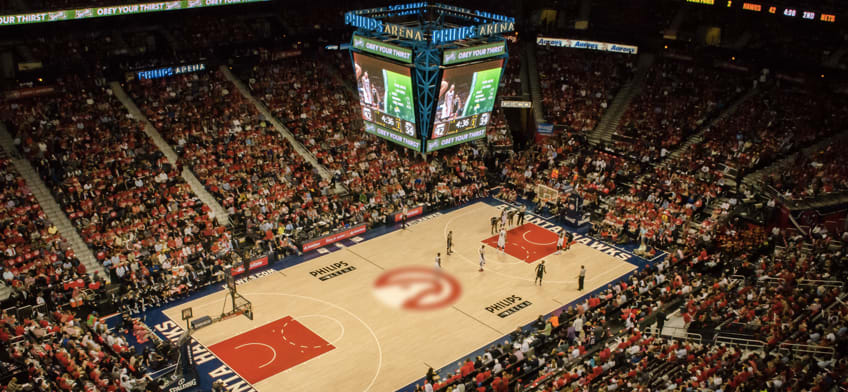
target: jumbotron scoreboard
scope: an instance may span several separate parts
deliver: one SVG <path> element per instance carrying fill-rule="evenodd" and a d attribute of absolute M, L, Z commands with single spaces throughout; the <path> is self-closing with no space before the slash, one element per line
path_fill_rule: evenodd
<path fill-rule="evenodd" d="M 486 128 L 491 121 L 491 115 L 508 55 L 504 34 L 514 31 L 514 19 L 506 16 L 435 3 L 422 2 L 352 11 L 345 14 L 345 23 L 358 28 L 352 37 L 350 47 L 364 131 L 419 152 L 426 153 L 486 137 Z"/>

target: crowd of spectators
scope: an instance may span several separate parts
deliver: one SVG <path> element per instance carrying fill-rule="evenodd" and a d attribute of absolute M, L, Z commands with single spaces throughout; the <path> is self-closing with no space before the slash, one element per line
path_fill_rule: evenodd
<path fill-rule="evenodd" d="M 569 130 L 582 131 L 590 131 L 594 129 L 606 109 L 612 102 L 620 87 L 632 76 L 636 58 L 630 55 L 589 50 L 540 47 L 537 50 L 537 62 L 543 102 L 547 117 L 552 123 L 566 126 Z"/>
<path fill-rule="evenodd" d="M 817 92 L 775 84 L 763 87 L 762 93 L 744 102 L 734 113 L 722 119 L 705 131 L 702 142 L 691 145 L 676 160 L 675 165 L 691 173 L 701 172 L 705 175 L 717 176 L 728 166 L 737 169 L 738 177 L 772 162 L 777 158 L 845 128 L 848 108 L 843 97 L 823 91 Z"/>
<path fill-rule="evenodd" d="M 321 221 L 322 204 L 328 200 L 330 187 L 317 173 L 292 147 L 219 70 L 210 71 L 157 80 L 141 81 L 129 84 L 127 88 L 150 121 L 179 155 L 179 161 L 194 172 L 206 188 L 229 214 L 238 228 L 248 234 L 251 244 L 267 239 L 271 247 L 279 227 L 285 228 L 293 236 L 295 228 L 307 228 Z M 273 229 L 268 239 L 265 233 Z M 266 222 L 274 226 L 267 227 Z"/>
<path fill-rule="evenodd" d="M 0 248 L 2 252 L 0 270 L 3 284 L 13 289 L 8 305 L 25 305 L 34 306 L 47 304 L 53 306 L 67 303 L 75 295 L 79 295 L 78 286 L 85 287 L 87 283 L 93 283 L 86 272 L 85 266 L 75 257 L 72 249 L 58 231 L 57 227 L 50 221 L 22 177 L 17 172 L 8 157 L 2 157 L 0 161 L 0 202 L 2 206 L 0 213 Z"/>
<path fill-rule="evenodd" d="M 14 374 L 5 387 L 7 392 L 36 391 L 141 391 L 154 382 L 144 374 L 150 368 L 152 355 L 138 355 L 127 341 L 122 331 L 112 330 L 93 312 L 83 318 L 62 310 L 49 311 L 43 309 L 17 314 L 4 309 L 0 315 L 0 337 L 12 368 L 3 369 Z"/>
<path fill-rule="evenodd" d="M 640 94 L 635 97 L 621 119 L 618 134 L 627 139 L 616 142 L 616 150 L 653 161 L 663 157 L 699 128 L 702 123 L 722 110 L 734 98 L 750 87 L 743 74 L 737 71 L 722 71 L 709 67 L 703 67 L 691 62 L 664 60 L 653 66 L 649 71 Z"/>
<path fill-rule="evenodd" d="M 642 166 L 619 156 L 591 148 L 583 137 L 575 132 L 561 132 L 529 147 L 529 148 L 513 155 L 504 161 L 495 163 L 501 183 L 530 200 L 543 202 L 537 194 L 537 185 L 544 185 L 559 192 L 559 196 L 554 200 L 544 201 L 540 209 L 548 208 L 553 215 L 559 215 L 565 212 L 566 201 L 573 193 L 581 198 L 586 209 L 591 210 L 596 209 L 609 197 L 618 193 L 620 184 L 634 180 L 643 170 Z"/>
<path fill-rule="evenodd" d="M 434 153 L 426 160 L 408 150 L 379 142 L 375 136 L 362 132 L 362 124 L 356 98 L 351 87 L 346 84 L 339 70 L 340 65 L 348 62 L 339 54 L 324 54 L 319 57 L 302 56 L 266 61 L 255 66 L 246 77 L 251 90 L 325 168 L 331 171 L 335 183 L 343 185 L 353 197 L 330 200 L 336 214 L 350 216 L 354 222 L 385 223 L 390 215 L 399 211 L 405 206 L 424 205 L 432 207 L 455 205 L 482 195 L 486 187 L 486 169 L 482 162 L 482 153 L 475 147 L 466 145 L 455 148 L 449 153 Z"/>
<path fill-rule="evenodd" d="M 828 144 L 809 155 L 800 153 L 787 165 L 768 175 L 764 182 L 773 187 L 783 197 L 787 199 L 799 199 L 815 197 L 826 194 L 848 190 L 848 163 L 842 159 L 848 152 L 848 141 L 842 140 L 832 144 Z"/>
<path fill-rule="evenodd" d="M 33 164 L 80 235 L 109 274 L 110 282 L 122 285 L 124 294 L 138 296 L 141 291 L 149 302 L 167 301 L 174 295 L 184 294 L 198 285 L 187 280 L 195 263 L 200 262 L 201 268 L 211 268 L 213 263 L 223 263 L 222 259 L 210 257 L 224 255 L 232 248 L 229 230 L 219 224 L 208 207 L 203 205 L 180 175 L 180 171 L 165 158 L 142 130 L 142 123 L 132 118 L 109 90 L 69 76 L 59 83 L 56 95 L 19 101 L 6 107 L 20 150 Z M 93 281 L 107 280 L 95 272 Z"/>

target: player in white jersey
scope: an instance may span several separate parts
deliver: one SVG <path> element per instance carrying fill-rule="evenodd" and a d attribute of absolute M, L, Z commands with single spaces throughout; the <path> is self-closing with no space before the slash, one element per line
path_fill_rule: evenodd
<path fill-rule="evenodd" d="M 365 103 L 369 105 L 373 105 L 373 97 L 372 88 L 370 83 L 370 79 L 367 71 L 362 74 L 360 85 L 361 89 L 360 95 Z"/>
<path fill-rule="evenodd" d="M 558 254 L 562 251 L 565 238 L 565 232 L 561 231 L 559 234 L 556 244 L 556 248 L 557 248 L 556 254 Z"/>
<path fill-rule="evenodd" d="M 502 228 L 499 234 L 498 243 L 498 249 L 503 253 L 505 249 L 506 233 L 505 229 Z"/>
<path fill-rule="evenodd" d="M 448 90 L 444 94 L 444 102 L 442 106 L 442 110 L 441 119 L 446 120 L 450 118 L 452 114 L 454 103 L 455 89 L 455 85 L 452 84 Z"/>
<path fill-rule="evenodd" d="M 485 245 L 481 245 L 481 247 L 479 251 L 479 270 L 480 272 L 484 271 L 483 267 L 485 264 L 485 260 L 484 253 Z"/>

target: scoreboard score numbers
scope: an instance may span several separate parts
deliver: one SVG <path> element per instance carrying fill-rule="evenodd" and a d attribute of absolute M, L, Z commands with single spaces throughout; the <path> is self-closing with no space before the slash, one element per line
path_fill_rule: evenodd
<path fill-rule="evenodd" d="M 824 12 L 817 10 L 788 6 L 784 4 L 777 4 L 769 2 L 730 0 L 685 0 L 687 3 L 713 6 L 717 5 L 722 5 L 727 8 L 739 8 L 745 11 L 752 12 L 760 12 L 792 18 L 799 17 L 806 20 L 816 20 L 827 23 L 836 23 L 836 15 L 832 13 Z"/>

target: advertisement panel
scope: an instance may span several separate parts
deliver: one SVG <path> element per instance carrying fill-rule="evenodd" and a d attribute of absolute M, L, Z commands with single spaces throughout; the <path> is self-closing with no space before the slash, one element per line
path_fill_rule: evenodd
<path fill-rule="evenodd" d="M 367 38 L 354 34 L 352 40 L 352 47 L 363 51 L 381 56 L 387 57 L 394 60 L 406 63 L 412 63 L 412 50 L 410 49 L 387 43 Z"/>
<path fill-rule="evenodd" d="M 362 117 L 366 131 L 409 148 L 421 144 L 417 140 L 417 133 L 415 117 L 414 95 L 412 89 L 411 70 L 407 67 L 369 56 L 358 53 L 353 53 L 354 65 Z"/>
<path fill-rule="evenodd" d="M 466 48 L 444 50 L 443 55 L 443 65 L 448 65 L 494 57 L 506 54 L 506 46 L 505 42 L 499 42 Z"/>
<path fill-rule="evenodd" d="M 415 207 L 407 210 L 407 218 L 409 218 L 420 215 L 423 213 L 423 205 L 419 205 Z M 403 212 L 399 212 L 394 214 L 394 222 L 400 222 L 403 218 Z"/>
<path fill-rule="evenodd" d="M 247 264 L 247 270 L 245 269 L 245 265 L 243 264 L 240 265 L 231 269 L 231 273 L 234 277 L 247 271 L 251 271 L 268 265 L 269 261 L 269 256 L 267 255 L 260 258 L 256 259 L 252 261 Z"/>
<path fill-rule="evenodd" d="M 539 36 L 536 41 L 538 46 L 544 46 L 561 47 L 579 49 L 586 49 L 618 53 L 629 54 L 633 55 L 638 54 L 638 46 L 620 44 L 604 42 L 584 40 L 575 39 L 557 38 Z"/>
<path fill-rule="evenodd" d="M 217 6 L 264 2 L 268 2 L 272 0 L 173 0 L 175 1 L 153 2 L 99 7 L 71 9 L 8 15 L 0 15 L 0 26 L 5 26 L 51 22 L 85 19 L 112 16 L 126 15 L 170 11 Z"/>
<path fill-rule="evenodd" d="M 504 62 L 503 60 L 490 61 L 450 68 L 444 70 L 439 93 L 435 119 L 430 139 L 427 144 L 427 151 L 443 148 L 463 142 L 486 136 L 484 131 L 481 136 L 476 130 L 484 130 L 491 118 L 491 112 L 494 105 Z M 454 137 L 451 143 L 437 143 L 433 141 L 446 137 Z"/>
<path fill-rule="evenodd" d="M 302 245 L 302 251 L 304 252 L 325 246 L 347 238 L 349 238 L 364 233 L 367 229 L 367 225 L 363 223 L 357 226 L 331 234 L 321 238 L 308 241 Z"/>
<path fill-rule="evenodd" d="M 532 102 L 530 101 L 512 101 L 502 100 L 501 103 L 501 107 L 506 108 L 517 108 L 528 109 L 532 108 Z"/>

